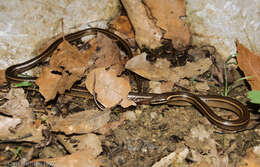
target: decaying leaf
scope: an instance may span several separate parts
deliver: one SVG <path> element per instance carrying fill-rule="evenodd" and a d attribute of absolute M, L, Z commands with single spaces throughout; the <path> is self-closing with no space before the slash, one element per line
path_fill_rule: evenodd
<path fill-rule="evenodd" d="M 104 125 L 102 128 L 98 129 L 98 131 L 99 133 L 104 135 L 108 134 L 111 130 L 113 130 L 117 128 L 121 125 L 123 124 L 126 119 L 124 116 L 121 116 L 120 119 L 121 120 L 110 122 Z"/>
<path fill-rule="evenodd" d="M 184 161 L 186 157 L 189 152 L 189 149 L 187 147 L 183 146 L 179 148 L 175 150 L 175 151 L 164 157 L 154 164 L 152 167 L 164 167 L 168 166 L 175 164 L 180 164 L 181 167 L 181 164 L 185 164 L 182 162 Z"/>
<path fill-rule="evenodd" d="M 221 155 L 219 153 L 217 147 L 217 143 L 213 137 L 212 139 L 213 129 L 206 129 L 205 126 L 199 124 L 198 126 L 194 127 L 190 130 L 190 135 L 185 137 L 184 139 L 185 141 L 185 145 L 189 147 L 190 150 L 192 155 L 191 155 L 193 162 L 197 162 L 196 166 L 204 165 L 204 161 L 209 162 L 210 165 L 211 163 L 211 166 L 227 166 L 229 161 L 229 157 L 228 156 L 230 152 L 234 151 L 232 147 L 230 147 L 230 150 L 226 150 L 226 152 Z M 201 152 L 206 153 L 208 154 L 201 154 Z"/>
<path fill-rule="evenodd" d="M 154 81 L 150 81 L 149 84 L 149 88 L 152 90 L 149 92 L 154 93 L 163 93 L 172 91 L 172 89 L 174 85 L 175 84 L 171 81 L 163 82 Z"/>
<path fill-rule="evenodd" d="M 156 25 L 166 31 L 164 35 L 164 38 L 171 39 L 172 41 L 173 46 L 178 49 L 181 49 L 189 45 L 191 36 L 190 33 L 188 26 L 185 24 L 185 20 L 182 19 L 182 17 L 185 17 L 186 13 L 185 1 L 183 0 L 144 0 L 145 3 L 151 11 L 153 17 L 157 19 Z"/>
<path fill-rule="evenodd" d="M 92 151 L 94 156 L 98 156 L 102 151 L 101 142 L 100 137 L 92 133 L 87 133 L 89 134 L 71 136 L 68 138 L 67 136 L 59 134 L 57 138 L 58 138 L 59 142 L 61 142 L 66 149 L 67 150 L 71 153 L 74 153 L 78 151 L 84 151 L 85 149 L 91 151 Z"/>
<path fill-rule="evenodd" d="M 33 162 L 33 164 L 37 164 L 37 162 L 41 163 L 41 165 L 43 161 L 44 163 L 45 161 L 46 165 L 57 167 L 97 167 L 101 166 L 101 163 L 94 153 L 93 154 L 92 150 L 85 150 L 83 151 L 79 151 L 74 153 L 70 155 L 55 158 L 45 159 L 38 159 L 30 162 Z"/>
<path fill-rule="evenodd" d="M 130 22 L 127 16 L 120 16 L 118 17 L 117 17 L 113 20 L 110 22 L 110 24 L 113 28 L 114 29 L 118 31 L 119 33 L 120 31 L 120 36 L 121 38 L 123 34 L 124 35 L 123 39 L 130 38 L 134 38 L 134 33 L 131 26 Z"/>
<path fill-rule="evenodd" d="M 69 90 L 76 81 L 81 79 L 85 72 L 87 65 L 87 57 L 88 55 L 81 54 L 76 47 L 71 46 L 66 40 L 59 45 L 57 50 L 53 53 L 53 55 L 50 60 L 50 65 L 47 67 L 43 68 L 39 78 L 36 80 L 36 84 L 38 85 L 40 89 L 40 93 L 45 97 L 45 101 L 49 101 L 55 97 L 57 93 L 64 94 L 65 90 Z"/>
<path fill-rule="evenodd" d="M 17 89 L 11 89 L 10 91 L 5 98 L 9 100 L 8 101 L 0 107 L 1 114 L 2 113 L 12 116 L 12 118 L 3 116 L 0 116 L 0 136 L 1 140 L 8 140 L 25 141 L 29 141 L 38 143 L 43 139 L 42 132 L 42 126 L 38 127 L 34 124 L 34 119 L 32 111 L 29 107 L 29 104 L 25 96 L 24 91 L 23 89 L 19 88 Z M 21 137 L 25 137 L 20 139 L 17 139 Z"/>
<path fill-rule="evenodd" d="M 36 84 L 39 85 L 39 92 L 45 97 L 45 101 L 48 101 L 55 98 L 58 91 L 58 85 L 60 78 L 61 80 L 61 75 L 59 75 L 52 73 L 53 69 L 49 67 L 43 67 L 39 78 L 36 80 Z M 49 82 L 46 82 L 47 81 Z"/>
<path fill-rule="evenodd" d="M 238 40 L 236 42 L 238 55 L 237 57 L 238 65 L 242 70 L 244 72 L 245 76 L 252 76 L 252 78 L 246 80 L 249 82 L 249 83 L 253 91 L 254 90 L 260 90 L 260 56 L 252 52 L 247 48 L 241 44 L 240 44 Z"/>
<path fill-rule="evenodd" d="M 161 46 L 161 40 L 163 35 L 162 30 L 158 27 L 157 27 L 154 19 L 150 19 L 153 17 L 150 14 L 148 9 L 146 9 L 146 8 L 142 2 L 143 1 L 131 0 L 123 0 L 121 1 L 126 10 L 135 31 L 135 37 L 137 44 L 138 42 L 139 47 L 141 47 L 145 46 L 145 47 L 153 49 L 158 47 Z"/>
<path fill-rule="evenodd" d="M 260 167 L 260 146 L 255 146 L 257 147 L 252 148 L 247 151 L 247 154 L 241 162 L 240 161 L 239 167 Z"/>
<path fill-rule="evenodd" d="M 119 77 L 117 77 L 117 74 L 115 70 L 111 69 L 107 70 L 104 68 L 96 68 L 89 73 L 87 77 L 86 84 L 87 89 L 93 94 L 93 89 L 97 95 L 97 100 L 103 105 L 107 108 L 110 108 L 118 104 L 119 104 L 123 107 L 127 107 L 131 105 L 135 105 L 134 101 L 128 100 L 128 93 L 130 92 L 131 88 L 129 82 L 127 78 Z"/>
<path fill-rule="evenodd" d="M 6 81 L 7 83 L 5 73 L 5 69 L 3 70 L 4 69 L 0 70 L 0 87 L 2 84 L 3 86 Z"/>
<path fill-rule="evenodd" d="M 196 62 L 192 62 L 192 63 L 188 62 L 185 66 L 170 68 L 170 63 L 168 60 L 164 59 L 157 59 L 157 61 L 153 64 L 146 60 L 146 53 L 142 53 L 142 54 L 131 59 L 127 62 L 126 67 L 128 69 L 150 80 L 155 81 L 171 81 L 175 83 L 180 79 L 183 78 L 187 77 L 188 78 L 202 74 L 207 71 L 210 67 L 212 63 L 210 59 L 208 58 L 200 59 Z"/>
<path fill-rule="evenodd" d="M 120 49 L 118 47 L 113 41 L 102 33 L 98 33 L 96 39 L 90 41 L 91 47 L 86 50 L 80 51 L 75 47 L 71 45 L 68 41 L 63 41 L 54 52 L 50 60 L 49 66 L 43 68 L 39 78 L 36 80 L 36 84 L 39 86 L 40 92 L 45 98 L 45 101 L 48 101 L 56 97 L 56 93 L 63 94 L 67 90 L 69 90 L 76 81 L 81 79 L 85 73 L 87 69 L 91 69 L 95 68 L 100 67 L 110 68 L 115 70 L 118 75 L 124 70 L 123 65 L 124 63 L 121 57 Z"/>
<path fill-rule="evenodd" d="M 80 134 L 89 133 L 98 129 L 102 127 L 109 121 L 110 117 L 110 111 L 108 110 L 104 112 L 105 111 L 101 111 L 94 110 L 90 111 L 85 111 L 70 115 L 65 118 L 51 118 L 49 119 L 52 126 L 52 130 L 58 132 L 63 132 L 66 134 Z"/>
<path fill-rule="evenodd" d="M 124 61 L 123 63 L 121 58 L 120 51 L 120 50 L 116 44 L 109 38 L 103 34 L 99 33 L 98 33 L 95 45 L 96 45 L 96 52 L 91 55 L 91 59 L 93 59 L 95 63 L 95 68 L 103 67 L 113 69 L 115 70 L 117 74 L 121 74 L 124 68 L 123 67 Z"/>

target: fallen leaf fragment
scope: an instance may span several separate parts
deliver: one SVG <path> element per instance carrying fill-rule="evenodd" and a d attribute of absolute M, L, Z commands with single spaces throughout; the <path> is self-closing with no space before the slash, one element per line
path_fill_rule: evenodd
<path fill-rule="evenodd" d="M 61 80 L 61 75 L 59 75 L 52 73 L 53 69 L 49 67 L 43 67 L 39 78 L 36 80 L 36 84 L 39 86 L 39 92 L 45 97 L 45 101 L 48 101 L 55 98 L 58 91 L 58 85 L 60 78 Z"/>
<path fill-rule="evenodd" d="M 47 120 L 51 121 L 50 122 L 52 126 L 52 130 L 56 132 L 63 132 L 68 135 L 69 134 L 80 134 L 89 133 L 98 129 L 104 126 L 110 119 L 110 110 L 104 111 L 90 110 L 92 111 L 85 111 L 77 113 L 70 115 L 65 118 L 59 117 L 60 118 L 53 117 Z"/>
<path fill-rule="evenodd" d="M 91 133 L 87 133 L 89 134 L 80 135 L 76 135 L 68 137 L 64 135 L 58 135 L 58 139 L 66 149 L 67 150 L 71 153 L 74 153 L 78 151 L 83 151 L 85 150 L 92 151 L 94 156 L 98 156 L 102 151 L 101 142 L 100 137 L 95 134 Z"/>
<path fill-rule="evenodd" d="M 163 82 L 153 81 L 149 81 L 149 88 L 152 90 L 149 92 L 154 93 L 163 93 L 172 91 L 172 90 L 174 83 L 171 81 Z"/>
<path fill-rule="evenodd" d="M 255 146 L 257 147 L 252 148 L 247 151 L 247 154 L 241 162 L 239 166 L 240 167 L 260 167 L 260 146 Z"/>
<path fill-rule="evenodd" d="M 88 61 L 88 55 L 82 54 L 79 52 L 77 48 L 70 45 L 69 42 L 65 41 L 59 45 L 57 49 L 53 54 L 53 55 L 50 60 L 50 65 L 47 67 L 43 68 L 42 72 L 36 82 L 40 89 L 40 93 L 45 97 L 45 101 L 49 101 L 55 97 L 57 93 L 64 94 L 65 90 L 69 90 L 76 81 L 81 79 L 84 74 L 86 69 L 88 65 L 87 63 Z"/>
<path fill-rule="evenodd" d="M 120 16 L 118 17 L 117 17 L 109 23 L 113 28 L 122 34 L 126 36 L 124 37 L 130 38 L 134 38 L 134 32 L 133 32 L 131 24 L 127 16 Z"/>
<path fill-rule="evenodd" d="M 251 78 L 246 80 L 249 82 L 249 83 L 253 91 L 254 90 L 260 90 L 260 56 L 252 52 L 247 48 L 244 45 L 240 44 L 238 40 L 236 40 L 237 49 L 238 55 L 237 57 L 238 65 L 242 70 L 244 72 L 245 76 L 254 76 Z"/>
<path fill-rule="evenodd" d="M 121 0 L 122 3 L 127 12 L 129 18 L 134 28 L 136 41 L 138 43 L 139 47 L 145 47 L 153 49 L 158 47 L 161 46 L 161 40 L 163 35 L 162 30 L 158 27 L 156 26 L 155 19 L 151 19 L 152 17 L 149 13 L 149 11 L 145 6 L 142 1 L 138 0 Z"/>
<path fill-rule="evenodd" d="M 189 152 L 189 149 L 183 146 L 183 147 L 178 148 L 175 152 L 173 152 L 166 156 L 161 159 L 152 166 L 153 167 L 164 167 L 177 164 L 184 164 L 184 162 L 183 162 Z"/>
<path fill-rule="evenodd" d="M 3 116 L 0 116 L 0 136 L 1 140 L 28 141 L 38 143 L 43 139 L 42 132 L 43 127 L 42 126 L 36 127 L 34 123 L 34 119 L 32 111 L 29 107 L 29 104 L 25 96 L 24 91 L 24 90 L 20 88 L 15 88 L 17 89 L 11 89 L 5 98 L 9 100 L 8 101 L 0 107 L 1 114 L 2 113 L 12 116 L 12 118 Z M 25 138 L 20 138 L 23 137 Z"/>
<path fill-rule="evenodd" d="M 91 55 L 91 59 L 94 59 L 95 61 L 95 68 L 103 67 L 113 69 L 115 70 L 117 74 L 121 74 L 121 73 L 124 69 L 123 65 L 124 63 L 121 58 L 120 50 L 115 42 L 114 42 L 104 34 L 98 33 L 96 41 L 96 52 Z"/>
<path fill-rule="evenodd" d="M 1 106 L 0 105 L 0 110 L 7 115 L 10 115 L 23 118 L 32 118 L 33 116 L 32 111 L 29 107 L 29 103 L 27 99 L 23 89 L 21 88 L 14 88 L 9 91 L 5 98 L 9 100 Z"/>
<path fill-rule="evenodd" d="M 40 159 L 32 161 L 30 161 L 34 163 L 32 164 L 37 164 L 37 161 L 39 164 L 43 164 L 41 163 L 44 162 L 50 166 L 59 167 L 97 167 L 101 166 L 101 162 L 99 160 L 91 150 L 83 150 L 85 151 L 81 151 L 73 153 L 73 154 L 61 157 L 46 159 Z"/>
<path fill-rule="evenodd" d="M 5 85 L 3 84 L 7 82 L 6 79 L 5 73 L 5 69 L 1 69 L 3 70 L 0 70 L 0 86 Z"/>
<path fill-rule="evenodd" d="M 190 34 L 189 28 L 181 17 L 184 17 L 186 14 L 185 0 L 166 0 L 168 1 L 162 0 L 144 0 L 145 4 L 147 5 L 151 12 L 153 17 L 157 19 L 156 25 L 166 31 L 164 35 L 164 38 L 171 39 L 173 44 L 174 48 L 181 49 L 182 49 L 187 46 L 190 42 L 191 35 Z"/>
<path fill-rule="evenodd" d="M 120 117 L 120 120 L 118 121 L 108 122 L 110 123 L 105 124 L 102 128 L 98 129 L 98 131 L 100 134 L 107 135 L 110 131 L 115 129 L 119 127 L 119 126 L 123 124 L 126 119 L 125 117 Z"/>
<path fill-rule="evenodd" d="M 170 63 L 168 60 L 164 59 L 157 59 L 156 63 L 151 64 L 150 62 L 146 60 L 146 54 L 145 52 L 140 55 L 134 57 L 127 62 L 126 67 L 128 69 L 138 74 L 139 75 L 152 81 L 171 81 L 175 83 L 181 79 L 186 77 L 189 78 L 202 74 L 207 71 L 210 67 L 212 63 L 210 59 L 208 58 L 200 59 L 196 62 L 192 62 L 192 63 L 188 62 L 185 66 L 170 68 Z"/>
<path fill-rule="evenodd" d="M 131 88 L 128 79 L 121 77 L 117 77 L 117 74 L 115 70 L 111 69 L 107 70 L 104 68 L 96 68 L 89 73 L 87 77 L 86 84 L 87 89 L 93 94 L 93 89 L 97 95 L 97 99 L 101 104 L 107 108 L 110 108 L 114 106 L 119 104 L 123 107 L 127 107 L 131 105 L 135 105 L 134 101 L 128 100 L 128 93 L 130 92 Z"/>

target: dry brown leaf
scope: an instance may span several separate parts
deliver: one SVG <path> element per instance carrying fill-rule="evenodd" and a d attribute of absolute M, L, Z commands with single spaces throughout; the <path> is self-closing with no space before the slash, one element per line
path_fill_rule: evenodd
<path fill-rule="evenodd" d="M 88 150 L 93 152 L 93 155 L 98 156 L 102 151 L 101 142 L 100 137 L 92 133 L 87 133 L 89 134 L 79 135 L 75 135 L 68 137 L 64 135 L 58 135 L 58 139 L 66 149 L 67 150 L 71 153 L 76 153 L 74 152 Z"/>
<path fill-rule="evenodd" d="M 81 76 L 84 72 L 87 65 L 88 55 L 84 55 L 80 53 L 78 49 L 70 44 L 69 42 L 65 41 L 63 41 L 58 47 L 56 51 L 53 54 L 53 55 L 50 60 L 50 66 L 59 67 L 64 69 L 71 73 L 74 73 L 74 75 L 79 75 Z"/>
<path fill-rule="evenodd" d="M 71 46 L 66 40 L 59 45 L 57 49 L 53 54 L 53 55 L 50 60 L 50 65 L 47 67 L 43 68 L 39 78 L 36 80 L 36 84 L 38 85 L 40 89 L 40 93 L 45 97 L 45 101 L 49 101 L 55 97 L 57 93 L 64 94 L 65 90 L 69 90 L 76 81 L 81 79 L 84 74 L 86 69 L 88 65 L 88 55 L 84 54 L 81 54 L 76 47 Z"/>
<path fill-rule="evenodd" d="M 189 45 L 191 36 L 190 33 L 189 28 L 181 17 L 185 17 L 186 16 L 186 12 L 185 1 L 183 0 L 146 0 L 144 1 L 148 7 L 151 11 L 153 17 L 155 17 L 157 21 L 156 24 L 158 26 L 166 31 L 165 35 L 164 33 L 164 38 L 171 39 L 174 47 L 178 49 L 181 49 Z"/>
<path fill-rule="evenodd" d="M 150 81 L 149 84 L 149 88 L 152 90 L 149 92 L 154 93 L 163 93 L 172 91 L 172 89 L 174 85 L 175 84 L 171 81 L 162 82 L 154 81 Z"/>
<path fill-rule="evenodd" d="M 86 84 L 87 89 L 93 94 L 93 89 L 97 95 L 97 99 L 101 104 L 107 108 L 110 108 L 118 104 L 119 104 L 123 107 L 127 107 L 131 105 L 135 105 L 134 101 L 128 100 L 128 93 L 130 92 L 131 88 L 128 79 L 121 77 L 117 77 L 117 75 L 116 71 L 112 69 L 106 70 L 104 69 L 106 68 L 96 68 L 89 73 L 87 77 Z"/>
<path fill-rule="evenodd" d="M 254 151 L 251 147 L 247 153 L 246 157 L 242 160 L 239 166 L 240 167 L 260 167 L 260 156 L 259 152 L 258 154 L 254 152 Z M 260 146 L 258 146 L 254 147 L 259 150 L 260 150 L 260 148 L 259 148 Z"/>
<path fill-rule="evenodd" d="M 236 40 L 237 49 L 238 55 L 237 57 L 238 65 L 242 70 L 244 72 L 245 76 L 251 76 L 254 78 L 247 79 L 253 91 L 254 90 L 260 90 L 260 56 L 252 52 L 247 48 L 244 45 L 240 44 L 238 40 Z"/>
<path fill-rule="evenodd" d="M 171 166 L 175 166 L 175 164 L 181 164 L 178 166 L 182 166 L 182 164 L 184 164 L 185 159 L 187 156 L 189 152 L 189 149 L 185 146 L 181 144 L 182 145 L 177 146 L 177 149 L 173 152 L 159 160 L 159 161 L 152 165 L 152 167 L 162 167 Z"/>
<path fill-rule="evenodd" d="M 102 128 L 98 129 L 98 132 L 101 134 L 106 135 L 113 130 L 117 128 L 121 125 L 123 124 L 126 119 L 125 117 L 120 117 L 120 120 L 116 121 L 110 122 L 103 126 Z"/>
<path fill-rule="evenodd" d="M 134 33 L 131 26 L 130 22 L 127 16 L 120 16 L 118 17 L 117 17 L 113 20 L 110 22 L 110 24 L 114 29 L 123 34 L 128 38 L 134 38 Z"/>
<path fill-rule="evenodd" d="M 0 116 L 0 136 L 1 140 L 8 140 L 25 141 L 29 141 L 39 143 L 43 138 L 41 131 L 42 133 L 42 126 L 36 127 L 34 123 L 34 119 L 32 110 L 29 107 L 29 102 L 28 102 L 24 93 L 24 90 L 20 88 L 15 88 L 17 89 L 11 89 L 5 98 L 9 100 L 8 101 L 0 107 L 0 111 L 5 114 L 8 115 L 12 116 L 12 118 L 3 116 Z M 16 139 L 24 136 L 28 136 L 22 139 Z"/>
<path fill-rule="evenodd" d="M 134 28 L 136 41 L 138 43 L 139 47 L 145 47 L 153 49 L 158 47 L 161 46 L 161 41 L 163 34 L 162 30 L 158 27 L 156 26 L 155 22 L 156 21 L 150 18 L 152 18 L 149 13 L 149 11 L 144 5 L 142 1 L 136 0 L 121 0 L 122 3 L 127 12 L 129 18 Z"/>
<path fill-rule="evenodd" d="M 170 63 L 168 60 L 164 59 L 157 59 L 157 61 L 153 64 L 146 60 L 146 53 L 142 53 L 141 55 L 134 57 L 127 62 L 126 67 L 128 69 L 150 80 L 155 81 L 171 81 L 175 83 L 181 79 L 186 77 L 189 78 L 198 75 L 202 74 L 207 71 L 210 67 L 212 63 L 210 59 L 208 58 L 200 59 L 196 62 L 192 62 L 192 63 L 188 62 L 185 66 L 170 68 Z"/>
<path fill-rule="evenodd" d="M 50 166 L 59 167 L 97 167 L 101 166 L 101 162 L 99 160 L 93 153 L 91 150 L 86 150 L 82 151 L 76 152 L 75 153 L 61 157 L 45 159 L 40 159 L 32 161 L 30 161 L 34 163 L 32 164 L 37 164 L 38 161 L 40 165 L 40 163 L 45 162 Z"/>
<path fill-rule="evenodd" d="M 56 118 L 56 117 L 48 119 L 50 122 L 52 126 L 52 130 L 58 132 L 63 132 L 66 134 L 80 134 L 89 133 L 98 129 L 102 127 L 109 121 L 110 117 L 110 111 L 101 111 L 93 110 L 91 111 L 86 111 L 70 115 L 65 118 Z"/>
<path fill-rule="evenodd" d="M 3 70 L 0 70 L 0 86 L 3 85 L 5 85 L 3 84 L 7 82 L 5 74 L 5 69 L 1 69 Z"/>
<path fill-rule="evenodd" d="M 99 33 L 98 33 L 96 41 L 96 52 L 91 55 L 91 59 L 94 59 L 95 61 L 95 68 L 102 67 L 113 69 L 115 70 L 117 74 L 121 74 L 121 73 L 123 70 L 124 69 L 122 60 L 121 59 L 120 50 L 116 44 L 109 38 L 103 34 Z"/>
<path fill-rule="evenodd" d="M 53 69 L 49 67 L 43 67 L 39 78 L 36 80 L 36 84 L 39 86 L 39 92 L 45 97 L 45 101 L 48 101 L 55 98 L 58 91 L 58 85 L 60 78 L 61 80 L 61 75 L 59 75 L 52 73 Z M 49 82 L 46 82 L 47 81 Z"/>

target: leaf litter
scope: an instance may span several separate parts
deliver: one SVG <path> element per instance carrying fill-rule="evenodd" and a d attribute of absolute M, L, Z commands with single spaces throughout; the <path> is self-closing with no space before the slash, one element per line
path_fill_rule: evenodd
<path fill-rule="evenodd" d="M 94 109 L 71 113 L 66 116 L 57 114 L 47 113 L 46 120 L 35 121 L 34 114 L 25 100 L 24 93 L 5 98 L 10 100 L 0 107 L 1 117 L 1 139 L 18 141 L 20 137 L 26 136 L 21 141 L 32 141 L 39 144 L 42 139 L 42 132 L 43 126 L 50 125 L 52 134 L 56 134 L 56 138 L 70 154 L 53 158 L 42 157 L 31 162 L 43 162 L 55 164 L 55 166 L 98 166 L 111 164 L 119 166 L 174 166 L 178 163 L 178 166 L 231 166 L 237 164 L 241 166 L 246 164 L 253 167 L 259 164 L 257 151 L 252 153 L 252 147 L 259 144 L 257 132 L 246 132 L 247 138 L 241 138 L 242 134 L 219 135 L 213 133 L 214 129 L 211 124 L 191 107 L 152 106 L 137 106 L 133 112 L 121 113 L 117 107 L 112 113 L 110 109 L 118 105 L 128 107 L 135 104 L 126 97 L 131 90 L 129 78 L 122 73 L 126 63 L 126 68 L 150 80 L 150 88 L 154 92 L 159 93 L 172 90 L 174 85 L 195 76 L 200 76 L 209 70 L 212 64 L 210 58 L 202 58 L 179 67 L 172 67 L 168 60 L 159 57 L 155 62 L 150 62 L 144 53 L 136 56 L 127 62 L 120 57 L 125 56 L 114 41 L 102 34 L 98 33 L 96 38 L 92 39 L 88 42 L 89 46 L 87 49 L 79 49 L 65 41 L 60 45 L 53 55 L 48 66 L 43 68 L 37 83 L 46 102 L 53 99 L 59 94 L 71 89 L 75 82 L 86 78 L 85 84 L 88 89 L 106 109 L 102 112 Z M 170 39 L 174 46 L 180 48 L 188 46 L 190 35 L 188 29 L 181 17 L 185 14 L 185 1 L 168 1 L 158 8 L 154 1 L 140 3 L 129 1 L 122 1 L 135 31 L 131 29 L 126 17 L 120 17 L 118 23 L 114 28 L 124 33 L 125 38 L 133 38 L 133 31 L 139 47 L 155 48 L 162 45 L 162 37 Z M 207 81 L 186 84 L 193 90 L 203 92 L 208 91 Z M 238 43 L 238 55 L 245 55 L 250 53 Z M 246 152 L 247 156 L 240 165 L 239 161 Z M 120 22 L 126 25 L 120 28 Z M 248 141 L 253 145 L 247 146 Z M 244 70 L 240 62 L 239 66 Z M 26 137 L 28 133 L 32 137 Z M 175 10 L 165 10 L 170 8 Z M 43 146 L 48 149 L 48 145 Z M 52 140 L 51 144 L 56 143 Z"/>

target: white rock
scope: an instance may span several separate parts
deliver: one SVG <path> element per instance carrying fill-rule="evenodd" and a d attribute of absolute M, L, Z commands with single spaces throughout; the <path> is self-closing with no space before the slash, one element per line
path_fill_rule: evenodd
<path fill-rule="evenodd" d="M 237 39 L 252 51 L 260 55 L 260 17 L 259 13 L 260 5 L 260 0 L 254 0 L 248 1 L 242 0 L 187 0 L 187 13 L 188 19 L 192 33 L 192 38 L 193 44 L 210 44 L 216 47 L 218 52 L 220 53 L 223 59 L 224 59 L 231 55 L 236 53 L 235 39 Z"/>
<path fill-rule="evenodd" d="M 37 50 L 37 45 L 58 34 L 61 33 L 61 19 L 64 18 L 64 27 L 65 33 L 74 32 L 81 29 L 87 28 L 89 25 L 97 27 L 105 27 L 105 23 L 110 19 L 119 13 L 119 7 L 120 5 L 118 0 L 54 0 L 56 1 L 50 0 L 41 1 L 35 0 L 28 0 L 20 1 L 13 0 L 9 1 L 0 1 L 0 53 L 1 57 L 0 62 L 0 68 L 5 68 L 13 64 L 27 60 L 35 56 L 33 52 Z"/>

